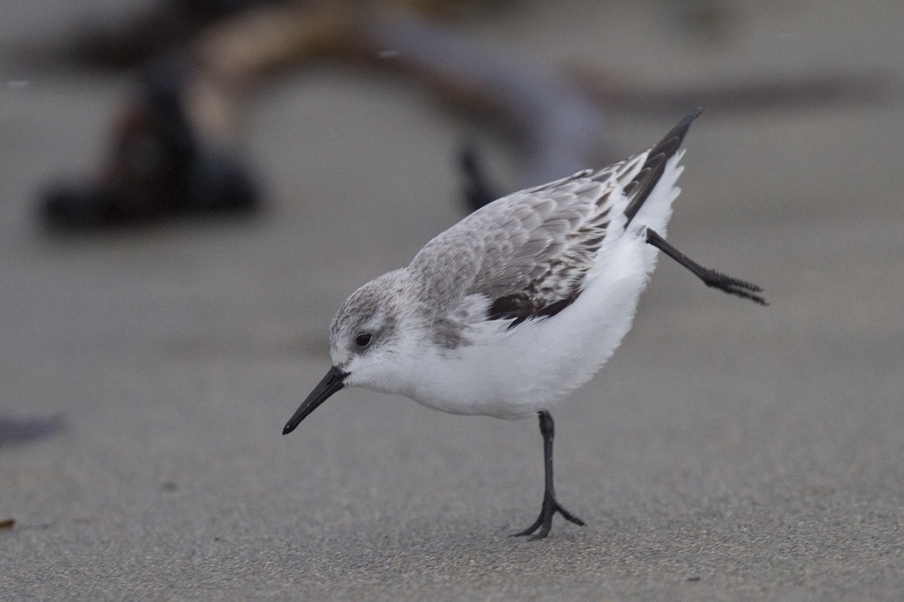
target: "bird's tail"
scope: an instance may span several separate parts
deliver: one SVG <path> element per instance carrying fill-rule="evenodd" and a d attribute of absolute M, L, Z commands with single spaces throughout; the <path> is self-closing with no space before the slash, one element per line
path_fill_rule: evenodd
<path fill-rule="evenodd" d="M 679 151 L 684 138 L 694 120 L 702 113 L 702 109 L 698 107 L 691 111 L 655 145 L 649 150 L 644 165 L 634 178 L 624 189 L 625 196 L 630 199 L 625 215 L 629 224 L 639 212 L 649 198 L 666 171 L 667 164 L 671 158 L 681 159 Z M 668 187 L 673 189 L 675 181 L 681 170 L 671 176 L 673 180 Z"/>

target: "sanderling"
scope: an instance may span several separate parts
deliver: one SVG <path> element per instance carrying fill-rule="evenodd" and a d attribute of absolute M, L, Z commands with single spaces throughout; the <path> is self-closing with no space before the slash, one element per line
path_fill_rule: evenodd
<path fill-rule="evenodd" d="M 587 170 L 560 180 L 505 196 L 476 211 L 426 244 L 407 267 L 384 274 L 355 291 L 341 306 L 330 327 L 331 368 L 284 427 L 283 435 L 291 432 L 326 399 L 347 385 L 407 396 L 425 406 L 450 413 L 477 414 L 513 419 L 537 415 L 544 444 L 545 489 L 539 518 L 516 536 L 547 537 L 555 512 L 579 526 L 585 523 L 562 507 L 556 499 L 553 481 L 553 404 L 590 379 L 609 358 L 631 326 L 638 301 L 661 250 L 699 277 L 707 285 L 765 305 L 760 287 L 700 266 L 664 240 L 673 201 L 680 192 L 675 183 L 683 170 L 681 145 L 688 128 L 701 111 L 689 112 L 655 147 L 597 171 Z"/>

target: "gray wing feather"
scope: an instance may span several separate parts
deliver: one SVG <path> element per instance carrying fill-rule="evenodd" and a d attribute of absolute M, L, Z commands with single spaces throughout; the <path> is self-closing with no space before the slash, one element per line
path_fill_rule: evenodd
<path fill-rule="evenodd" d="M 608 245 L 618 238 L 637 213 L 661 177 L 667 160 L 677 153 L 690 125 L 702 112 L 694 108 L 658 143 L 646 151 L 595 172 L 583 171 L 566 178 L 504 197 L 480 209 L 428 243 L 415 257 L 408 269 L 421 285 L 425 305 L 443 319 L 468 322 L 490 319 L 512 319 L 511 326 L 533 317 L 553 315 L 574 301 L 581 292 L 588 272 L 602 258 Z"/>
<path fill-rule="evenodd" d="M 571 303 L 582 290 L 584 280 L 606 240 L 621 234 L 627 221 L 622 214 L 628 202 L 620 192 L 641 167 L 646 152 L 597 172 L 583 171 L 565 179 L 503 197 L 474 213 L 428 243 L 414 259 L 408 268 L 423 285 L 424 302 L 439 314 L 451 315 L 469 296 L 478 295 L 487 300 L 484 319 L 513 319 L 513 325 L 532 317 L 553 315 Z"/>

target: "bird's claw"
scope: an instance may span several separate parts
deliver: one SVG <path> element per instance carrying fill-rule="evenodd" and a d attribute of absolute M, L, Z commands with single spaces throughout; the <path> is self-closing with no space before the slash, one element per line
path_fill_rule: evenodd
<path fill-rule="evenodd" d="M 760 286 L 750 282 L 735 278 L 714 270 L 708 269 L 704 269 L 700 277 L 707 286 L 719 289 L 726 293 L 750 300 L 764 306 L 769 304 L 759 293 L 763 290 Z"/>
<path fill-rule="evenodd" d="M 540 514 L 534 523 L 524 530 L 511 534 L 512 537 L 520 537 L 531 536 L 530 541 L 540 540 L 546 538 L 551 529 L 553 515 L 558 512 L 568 521 L 580 526 L 585 526 L 585 522 L 567 510 L 558 503 L 554 496 L 545 494 Z"/>

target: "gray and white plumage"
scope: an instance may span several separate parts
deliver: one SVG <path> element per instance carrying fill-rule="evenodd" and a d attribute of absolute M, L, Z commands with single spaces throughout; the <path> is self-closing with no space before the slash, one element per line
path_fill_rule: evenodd
<path fill-rule="evenodd" d="M 632 324 L 639 297 L 655 265 L 659 249 L 713 288 L 765 305 L 759 286 L 700 266 L 664 239 L 677 189 L 683 138 L 699 109 L 689 114 L 653 148 L 596 172 L 589 171 L 504 197 L 477 211 L 426 244 L 408 267 L 389 272 L 357 289 L 341 306 L 330 328 L 330 349 L 333 366 L 285 425 L 282 434 L 288 434 L 329 397 L 347 385 L 405 395 L 426 406 L 451 413 L 480 414 L 513 419 L 537 414 L 544 443 L 544 495 L 538 520 L 514 535 L 543 539 L 549 534 L 555 513 L 578 525 L 586 524 L 557 501 L 553 481 L 553 441 L 555 428 L 549 407 L 591 378 L 609 358 Z"/>
<path fill-rule="evenodd" d="M 362 286 L 342 304 L 329 330 L 333 366 L 344 375 L 343 385 L 405 395 L 426 406 L 448 412 L 514 418 L 533 416 L 588 380 L 611 355 L 631 325 L 639 297 L 655 265 L 657 250 L 644 242 L 648 226 L 664 235 L 673 202 L 680 192 L 675 184 L 682 170 L 680 143 L 695 114 L 690 115 L 655 147 L 598 171 L 584 171 L 554 182 L 508 195 L 478 210 L 426 244 L 407 267 L 392 271 Z"/>

